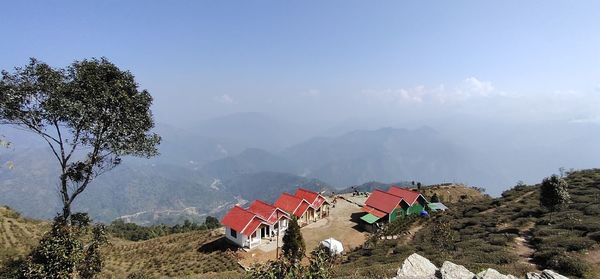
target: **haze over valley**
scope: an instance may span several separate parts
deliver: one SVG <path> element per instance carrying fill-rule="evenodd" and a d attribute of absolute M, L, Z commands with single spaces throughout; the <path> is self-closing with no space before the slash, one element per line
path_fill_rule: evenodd
<path fill-rule="evenodd" d="M 477 121 L 465 119 L 455 124 L 442 125 L 432 122 L 425 126 L 406 125 L 384 126 L 358 121 L 345 121 L 328 128 L 301 126 L 268 113 L 244 112 L 200 121 L 196 124 L 183 127 L 159 123 L 156 130 L 163 138 L 159 156 L 150 159 L 126 158 L 121 166 L 99 177 L 82 197 L 76 208 L 90 213 L 96 219 L 107 222 L 119 217 L 142 224 L 181 222 L 186 219 L 201 220 L 208 215 L 219 216 L 233 204 L 242 204 L 257 198 L 274 201 L 279 189 L 291 191 L 301 185 L 318 191 L 334 191 L 373 181 L 385 183 L 418 181 L 427 184 L 454 182 L 485 188 L 488 193 L 494 196 L 521 181 L 534 184 L 549 173 L 557 173 L 560 167 L 577 169 L 593 167 L 600 155 L 600 148 L 593 139 L 600 138 L 600 131 L 595 123 L 547 123 L 543 125 L 496 123 L 487 128 Z M 52 218 L 59 209 L 57 189 L 46 185 L 56 185 L 57 167 L 51 154 L 43 143 L 25 132 L 3 128 L 3 134 L 14 141 L 12 148 L 2 151 L 2 156 L 13 162 L 16 167 L 0 172 L 0 203 L 9 205 L 29 216 L 39 218 Z"/>

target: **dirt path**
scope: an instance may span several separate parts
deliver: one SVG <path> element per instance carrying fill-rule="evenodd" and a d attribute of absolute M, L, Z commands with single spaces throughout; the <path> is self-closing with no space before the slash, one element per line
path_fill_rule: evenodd
<path fill-rule="evenodd" d="M 361 209 L 356 204 L 343 200 L 338 200 L 335 208 L 331 208 L 330 212 L 330 216 L 315 223 L 310 224 L 302 229 L 302 232 L 306 243 L 307 251 L 308 253 L 318 246 L 321 241 L 327 238 L 332 237 L 342 242 L 345 250 L 351 249 L 363 244 L 366 239 L 366 233 L 357 229 L 357 223 L 353 222 L 351 218 L 353 213 L 361 212 Z"/>
<path fill-rule="evenodd" d="M 529 196 L 533 194 L 536 191 L 529 191 L 513 201 L 513 203 L 516 203 L 522 201 L 524 198 Z"/>
<path fill-rule="evenodd" d="M 596 275 L 600 274 L 600 247 L 597 248 L 593 249 L 592 249 L 585 253 L 586 254 L 582 257 L 585 262 L 589 263 L 592 269 L 592 274 L 596 274 Z"/>
<path fill-rule="evenodd" d="M 321 241 L 331 237 L 342 242 L 345 252 L 358 246 L 362 245 L 367 238 L 367 233 L 358 228 L 358 224 L 352 218 L 353 215 L 362 213 L 361 208 L 358 204 L 364 203 L 364 199 L 356 198 L 349 196 L 345 196 L 346 199 L 338 199 L 335 207 L 330 208 L 330 215 L 325 218 L 301 228 L 301 231 L 306 245 L 307 255 L 317 247 Z M 251 266 L 256 263 L 260 263 L 277 258 L 276 257 L 275 245 L 267 244 L 247 252 L 240 252 L 241 259 L 240 262 L 243 266 Z M 282 246 L 282 241 L 278 244 Z"/>
<path fill-rule="evenodd" d="M 402 239 L 401 243 L 406 245 L 413 241 L 417 232 L 419 232 L 424 226 L 424 224 L 420 224 L 418 223 L 414 225 L 407 231 L 407 235 Z"/>
<path fill-rule="evenodd" d="M 515 245 L 515 251 L 521 260 L 521 262 L 530 264 L 531 258 L 535 250 L 530 246 L 525 238 L 526 237 L 519 236 L 514 239 Z"/>
<path fill-rule="evenodd" d="M 536 264 L 533 263 L 532 258 L 535 251 L 529 243 L 531 236 L 531 230 L 535 225 L 535 223 L 531 222 L 521 227 L 520 230 L 519 236 L 514 239 L 513 247 L 515 252 L 519 258 L 519 263 L 524 265 L 529 266 L 539 271 Z"/>

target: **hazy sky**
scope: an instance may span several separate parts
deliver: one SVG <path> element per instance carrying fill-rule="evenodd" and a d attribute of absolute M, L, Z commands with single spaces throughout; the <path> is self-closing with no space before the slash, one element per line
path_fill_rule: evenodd
<path fill-rule="evenodd" d="M 64 66 L 76 59 L 105 56 L 121 67 L 133 71 L 142 87 L 148 89 L 155 97 L 154 110 L 159 122 L 177 123 L 243 111 L 258 111 L 308 120 L 328 119 L 332 122 L 349 118 L 395 119 L 420 120 L 465 116 L 479 119 L 538 120 L 585 122 L 600 122 L 600 1 L 354 1 L 220 1 L 54 1 L 6 1 L 0 5 L 1 40 L 0 47 L 0 68 L 7 69 L 27 63 L 28 57 L 36 57 L 55 66 Z"/>

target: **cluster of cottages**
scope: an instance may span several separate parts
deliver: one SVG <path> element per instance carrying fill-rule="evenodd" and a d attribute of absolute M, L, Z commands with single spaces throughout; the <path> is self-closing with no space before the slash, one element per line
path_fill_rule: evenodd
<path fill-rule="evenodd" d="M 387 192 L 377 189 L 371 193 L 362 208 L 362 210 L 367 213 L 361 217 L 365 229 L 369 231 L 374 232 L 384 224 L 405 216 L 416 214 L 420 214 L 428 207 L 433 210 L 435 210 L 422 194 L 418 192 L 395 186 L 391 186 Z"/>
<path fill-rule="evenodd" d="M 225 237 L 242 248 L 253 249 L 261 244 L 263 239 L 270 239 L 284 232 L 287 228 L 289 219 L 293 216 L 297 218 L 299 225 L 303 226 L 327 216 L 329 213 L 329 203 L 324 196 L 318 193 L 300 188 L 292 195 L 284 192 L 272 205 L 260 200 L 256 200 L 250 204 L 247 208 L 243 208 L 237 205 L 232 208 L 223 218 L 221 222 L 225 228 Z"/>

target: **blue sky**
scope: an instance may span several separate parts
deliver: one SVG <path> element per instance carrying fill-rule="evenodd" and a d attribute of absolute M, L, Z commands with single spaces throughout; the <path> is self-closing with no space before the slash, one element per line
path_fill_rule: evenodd
<path fill-rule="evenodd" d="M 172 123 L 185 122 L 240 111 L 260 111 L 309 119 L 338 121 L 351 117 L 396 118 L 411 115 L 443 118 L 466 112 L 472 116 L 494 118 L 509 114 L 517 120 L 528 119 L 578 121 L 600 121 L 600 102 L 600 1 L 230 1 L 5 1 L 0 7 L 0 23 L 3 28 L 0 49 L 0 69 L 7 69 L 27 63 L 28 57 L 35 57 L 56 66 L 64 66 L 76 59 L 105 56 L 121 67 L 133 71 L 142 87 L 148 89 L 155 97 L 155 112 L 159 121 Z"/>

